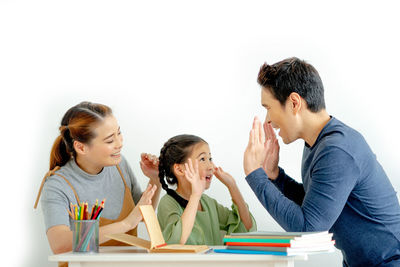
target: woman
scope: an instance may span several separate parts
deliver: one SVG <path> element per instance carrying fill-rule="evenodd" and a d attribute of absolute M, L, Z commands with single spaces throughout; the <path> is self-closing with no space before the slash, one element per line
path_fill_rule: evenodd
<path fill-rule="evenodd" d="M 140 163 L 143 173 L 151 179 L 146 190 L 142 193 L 135 177 L 125 158 L 121 155 L 122 143 L 122 137 L 119 125 L 110 108 L 104 105 L 87 102 L 82 102 L 68 110 L 61 121 L 60 134 L 55 141 L 51 151 L 50 160 L 50 170 L 44 178 L 35 204 L 36 208 L 42 190 L 43 194 L 41 202 L 48 240 L 52 250 L 55 254 L 72 251 L 72 232 L 70 228 L 71 219 L 68 214 L 70 203 L 77 204 L 84 201 L 91 207 L 97 199 L 106 198 L 105 207 L 101 214 L 99 232 L 99 244 L 104 245 L 119 245 L 116 241 L 110 240 L 104 235 L 115 233 L 127 232 L 136 236 L 136 227 L 142 218 L 138 205 L 152 204 L 155 208 L 158 202 L 160 190 L 158 175 L 158 162 L 155 157 L 147 154 L 142 154 Z"/>

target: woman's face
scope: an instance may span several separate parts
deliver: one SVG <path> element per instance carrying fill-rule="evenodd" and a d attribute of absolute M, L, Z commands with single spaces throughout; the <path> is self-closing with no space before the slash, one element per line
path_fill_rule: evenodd
<path fill-rule="evenodd" d="M 86 145 L 87 151 L 85 155 L 87 161 L 91 162 L 95 166 L 103 167 L 106 166 L 112 166 L 116 165 L 121 162 L 121 157 L 120 153 L 123 145 L 123 138 L 121 133 L 120 128 L 116 119 L 113 115 L 109 115 L 101 122 L 95 130 L 95 137 L 90 143 Z"/>

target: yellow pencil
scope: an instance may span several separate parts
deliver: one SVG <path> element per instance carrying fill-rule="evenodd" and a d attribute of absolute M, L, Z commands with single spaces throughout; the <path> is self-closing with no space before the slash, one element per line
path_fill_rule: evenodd
<path fill-rule="evenodd" d="M 76 204 L 74 205 L 75 215 L 75 220 L 78 220 L 78 208 Z"/>

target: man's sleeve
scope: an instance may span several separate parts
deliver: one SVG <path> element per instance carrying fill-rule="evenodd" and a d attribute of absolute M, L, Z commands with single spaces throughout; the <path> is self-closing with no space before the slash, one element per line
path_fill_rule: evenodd
<path fill-rule="evenodd" d="M 279 174 L 277 178 L 278 179 L 272 180 L 272 182 L 285 196 L 299 205 L 303 205 L 302 204 L 305 194 L 303 184 L 299 183 L 287 175 L 282 168 L 279 167 Z"/>
<path fill-rule="evenodd" d="M 329 230 L 341 213 L 350 193 L 356 184 L 360 172 L 352 156 L 341 149 L 336 147 L 328 147 L 319 156 L 312 167 L 311 182 L 310 187 L 305 196 L 301 206 L 299 205 L 282 194 L 267 177 L 266 173 L 261 168 L 256 170 L 247 176 L 246 180 L 261 202 L 275 220 L 287 231 L 318 231 Z"/>

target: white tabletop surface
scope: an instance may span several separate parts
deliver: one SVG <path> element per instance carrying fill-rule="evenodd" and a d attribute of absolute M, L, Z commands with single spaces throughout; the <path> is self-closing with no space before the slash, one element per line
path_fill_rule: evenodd
<path fill-rule="evenodd" d="M 290 256 L 290 257 L 285 256 L 265 255 L 243 254 L 236 254 L 216 253 L 211 250 L 204 253 L 149 253 L 144 249 L 131 246 L 125 247 L 100 247 L 99 253 L 73 253 L 71 252 L 49 256 L 49 261 L 103 261 L 114 261 L 112 262 L 121 261 L 161 261 L 172 260 L 176 262 L 179 261 L 206 261 L 210 260 L 215 261 L 226 261 L 228 257 L 229 260 L 246 261 L 269 261 L 276 260 L 274 261 L 287 260 L 307 260 L 307 255 Z M 218 247 L 217 245 L 212 248 L 224 248 L 224 246 Z"/>

